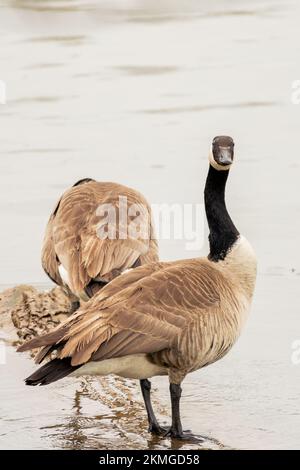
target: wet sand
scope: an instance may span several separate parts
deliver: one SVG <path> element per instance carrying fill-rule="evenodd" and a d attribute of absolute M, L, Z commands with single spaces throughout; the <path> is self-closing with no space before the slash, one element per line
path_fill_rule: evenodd
<path fill-rule="evenodd" d="M 256 448 L 299 448 L 300 436 L 298 391 L 300 367 L 291 363 L 292 342 L 300 337 L 299 306 L 300 259 L 298 247 L 300 227 L 298 135 L 300 107 L 291 103 L 292 82 L 299 77 L 299 2 L 278 0 L 217 2 L 189 2 L 189 8 L 178 1 L 161 1 L 156 8 L 148 1 L 37 2 L 3 1 L 0 7 L 0 79 L 7 82 L 7 105 L 0 105 L 1 144 L 0 171 L 3 176 L 0 188 L 1 232 L 0 257 L 1 261 L 0 288 L 22 283 L 51 287 L 40 266 L 40 246 L 47 217 L 61 191 L 83 177 L 118 181 L 140 189 L 152 203 L 201 203 L 207 168 L 208 146 L 213 136 L 222 133 L 232 134 L 236 142 L 236 164 L 230 175 L 227 203 L 237 227 L 253 244 L 259 258 L 259 273 L 254 304 L 247 326 L 239 342 L 228 356 L 215 365 L 191 375 L 185 381 L 182 408 L 184 426 L 206 437 L 203 447 Z M 21 381 L 34 367 L 28 357 L 18 355 L 8 346 L 8 363 L 0 366 L 0 448 L 91 448 L 172 446 L 168 440 L 154 444 L 146 432 L 139 433 L 145 417 L 140 408 L 121 403 L 119 407 L 91 398 L 99 383 L 67 380 L 43 389 L 26 389 Z M 185 250 L 185 240 L 161 241 L 161 259 L 192 257 L 200 253 Z M 158 403 L 163 409 L 162 420 L 168 421 L 167 381 L 156 379 Z M 140 398 L 137 386 L 130 384 L 135 404 Z M 101 389 L 99 393 L 107 399 L 115 394 Z M 208 248 L 205 242 L 200 254 L 205 256 Z"/>

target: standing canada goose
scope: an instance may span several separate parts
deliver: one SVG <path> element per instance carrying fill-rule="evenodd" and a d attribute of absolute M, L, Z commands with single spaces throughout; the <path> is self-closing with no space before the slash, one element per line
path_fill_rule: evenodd
<path fill-rule="evenodd" d="M 77 182 L 74 186 L 63 194 L 50 217 L 46 230 L 42 251 L 42 266 L 49 277 L 57 284 L 63 287 L 72 301 L 75 310 L 79 299 L 88 300 L 102 287 L 114 278 L 126 270 L 149 262 L 158 261 L 158 248 L 151 218 L 151 209 L 144 197 L 137 191 L 119 184 L 106 182 L 98 182 L 87 178 Z M 139 222 L 147 233 L 142 232 L 134 238 L 127 235 L 127 225 L 133 223 L 126 210 L 133 207 L 139 209 Z M 111 207 L 116 208 L 116 220 L 110 220 L 111 224 L 116 231 L 114 237 L 99 237 L 99 231 L 108 220 L 105 216 L 106 209 Z M 121 214 L 121 204 L 126 209 L 125 218 Z M 125 236 L 120 233 L 125 229 Z"/>
<path fill-rule="evenodd" d="M 210 253 L 208 257 L 169 262 L 158 262 L 138 268 L 117 278 L 103 289 L 76 313 L 51 333 L 36 338 L 19 348 L 19 352 L 42 346 L 36 359 L 39 364 L 55 350 L 56 358 L 43 366 L 25 380 L 27 385 L 46 385 L 71 374 L 75 376 L 117 374 L 124 377 L 139 379 L 149 420 L 149 431 L 156 433 L 164 432 L 155 418 L 150 399 L 151 384 L 148 379 L 158 375 L 169 375 L 172 410 L 172 424 L 166 435 L 178 438 L 187 437 L 182 430 L 179 408 L 181 393 L 181 383 L 187 374 L 221 359 L 231 348 L 239 336 L 251 304 L 256 278 L 256 257 L 248 241 L 239 234 L 226 209 L 224 194 L 227 179 L 234 155 L 234 143 L 230 137 L 222 136 L 214 138 L 209 158 L 210 164 L 205 190 L 205 204 L 209 230 Z"/>

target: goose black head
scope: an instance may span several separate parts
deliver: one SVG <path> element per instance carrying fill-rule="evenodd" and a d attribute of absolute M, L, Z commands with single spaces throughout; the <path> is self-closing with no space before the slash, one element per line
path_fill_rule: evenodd
<path fill-rule="evenodd" d="M 211 151 L 210 156 L 210 162 L 213 167 L 219 171 L 224 170 L 228 170 L 233 163 L 234 155 L 234 142 L 232 138 L 228 136 L 218 136 L 213 139 Z"/>

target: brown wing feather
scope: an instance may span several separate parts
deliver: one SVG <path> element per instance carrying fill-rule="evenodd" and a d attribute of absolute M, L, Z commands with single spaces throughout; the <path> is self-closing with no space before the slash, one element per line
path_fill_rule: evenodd
<path fill-rule="evenodd" d="M 105 299 L 110 299 L 111 303 L 115 298 L 117 302 L 120 297 L 113 297 L 118 293 L 122 291 L 133 285 L 138 281 L 164 268 L 171 263 L 161 262 L 157 262 L 155 263 L 146 264 L 144 265 L 130 270 L 114 279 L 97 293 L 97 302 L 98 304 L 102 303 Z M 126 296 L 125 290 L 122 295 Z"/>
<path fill-rule="evenodd" d="M 151 220 L 151 209 L 141 194 L 129 188 L 113 183 L 106 183 L 90 182 L 81 186 L 73 187 L 65 193 L 62 199 L 52 227 L 54 250 L 58 255 L 60 261 L 68 272 L 74 293 L 79 293 L 94 278 L 108 276 L 108 280 L 134 264 L 140 256 L 144 256 L 142 262 L 158 261 L 157 241 L 151 238 L 154 233 L 152 226 L 150 226 L 150 239 L 139 238 L 118 239 L 119 233 L 118 228 L 116 232 L 117 240 L 101 239 L 97 236 L 101 222 L 101 218 L 96 212 L 100 204 L 113 204 L 118 207 L 119 195 L 127 197 L 128 206 L 139 203 L 147 209 L 149 220 Z"/>
<path fill-rule="evenodd" d="M 221 274 L 205 260 L 189 260 L 170 263 L 160 263 L 138 268 L 116 279 L 86 304 L 53 333 L 31 341 L 30 347 L 49 346 L 53 337 L 59 348 L 58 357 L 62 358 L 71 356 L 73 365 L 80 365 L 90 360 L 95 361 L 137 353 L 153 353 L 176 346 L 182 334 L 199 315 L 207 315 L 211 309 L 219 304 L 218 284 L 224 280 Z M 119 292 L 117 288 L 123 285 Z M 22 350 L 29 349 L 25 346 Z"/>
<path fill-rule="evenodd" d="M 58 263 L 56 254 L 55 249 L 53 237 L 53 228 L 54 224 L 55 214 L 60 204 L 60 200 L 55 209 L 51 215 L 46 228 L 42 249 L 41 262 L 42 260 L 42 266 L 47 275 L 58 285 L 62 285 L 63 283 L 58 270 Z"/>

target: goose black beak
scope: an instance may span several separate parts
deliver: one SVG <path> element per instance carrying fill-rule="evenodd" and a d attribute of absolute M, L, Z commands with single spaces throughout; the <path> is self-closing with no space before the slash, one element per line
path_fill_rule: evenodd
<path fill-rule="evenodd" d="M 233 152 L 232 148 L 224 148 L 220 147 L 219 150 L 218 159 L 218 163 L 223 166 L 231 165 L 233 162 Z"/>

